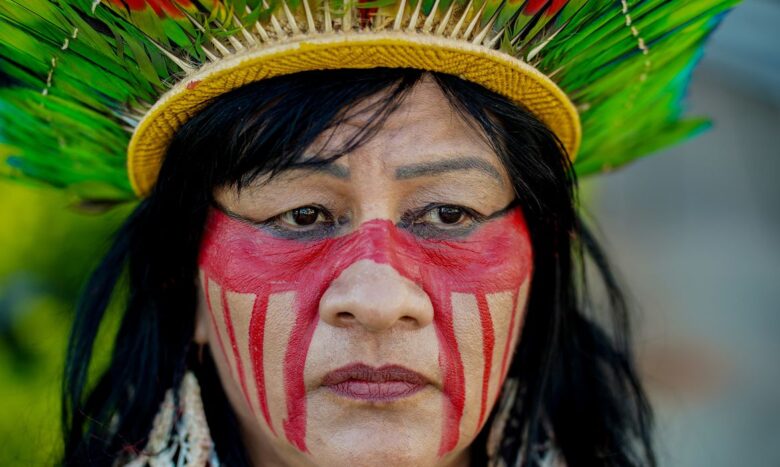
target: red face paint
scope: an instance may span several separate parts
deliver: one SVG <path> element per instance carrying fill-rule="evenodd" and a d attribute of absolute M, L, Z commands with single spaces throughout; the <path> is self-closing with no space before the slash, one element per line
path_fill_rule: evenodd
<path fill-rule="evenodd" d="M 495 339 L 485 295 L 510 291 L 516 304 L 518 290 L 530 275 L 532 264 L 531 243 L 521 211 L 516 208 L 477 227 L 468 235 L 453 239 L 420 238 L 386 220 L 374 220 L 362 224 L 358 230 L 346 236 L 304 241 L 280 238 L 264 229 L 213 210 L 208 219 L 201 248 L 199 264 L 206 277 L 220 284 L 223 290 L 256 295 L 250 327 L 250 346 L 259 403 L 265 420 L 272 429 L 266 397 L 263 373 L 263 342 L 265 311 L 270 295 L 283 292 L 295 292 L 294 323 L 284 360 L 284 380 L 287 414 L 283 424 L 283 431 L 288 440 L 300 450 L 306 451 L 306 395 L 304 383 L 304 364 L 314 330 L 319 320 L 318 304 L 328 287 L 344 270 L 357 261 L 366 259 L 391 266 L 426 292 L 433 304 L 435 329 L 439 342 L 439 362 L 443 378 L 443 428 L 439 451 L 440 456 L 452 451 L 458 443 L 465 400 L 465 377 L 454 329 L 451 297 L 453 293 L 467 293 L 476 296 L 482 325 L 484 361 L 479 427 L 483 423 L 486 410 L 488 385 Z M 502 358 L 502 380 L 504 375 L 512 336 L 510 329 Z M 222 301 L 226 324 L 230 325 L 228 301 Z M 244 396 L 249 400 L 243 374 L 238 376 Z M 234 350 L 236 337 L 228 330 Z M 515 322 L 513 305 L 511 323 Z M 230 351 L 225 344 L 222 351 Z"/>

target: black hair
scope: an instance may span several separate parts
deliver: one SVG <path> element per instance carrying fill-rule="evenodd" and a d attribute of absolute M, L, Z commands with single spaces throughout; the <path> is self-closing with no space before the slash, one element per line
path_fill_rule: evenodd
<path fill-rule="evenodd" d="M 123 452 L 142 449 L 166 389 L 179 385 L 186 368 L 195 372 L 201 384 L 205 410 L 217 452 L 227 466 L 249 465 L 237 431 L 237 420 L 223 392 L 210 355 L 195 359 L 191 343 L 195 321 L 197 258 L 202 233 L 214 188 L 232 183 L 241 186 L 261 174 L 277 173 L 296 164 L 318 135 L 338 124 L 367 97 L 380 96 L 366 110 L 374 117 L 337 152 L 319 161 L 348 152 L 370 138 L 425 74 L 432 77 L 462 116 L 477 124 L 506 167 L 527 221 L 534 253 L 534 272 L 524 326 L 507 380 L 520 382 L 521 394 L 512 405 L 497 453 L 507 465 L 532 465 L 540 444 L 553 441 L 569 466 L 628 466 L 655 465 L 651 439 L 652 413 L 632 364 L 627 305 L 601 249 L 578 216 L 575 176 L 568 158 L 554 134 L 527 110 L 492 92 L 453 76 L 408 69 L 312 71 L 256 82 L 215 98 L 178 131 L 170 145 L 153 192 L 140 203 L 117 234 L 114 243 L 86 287 L 78 308 L 69 344 L 63 387 L 64 465 L 111 465 Z M 120 289 L 126 291 L 109 366 L 88 385 L 95 341 L 108 309 Z M 586 261 L 594 264 L 609 299 L 605 307 L 593 307 L 585 279 Z M 471 447 L 472 465 L 486 465 L 488 430 L 497 409 Z"/>

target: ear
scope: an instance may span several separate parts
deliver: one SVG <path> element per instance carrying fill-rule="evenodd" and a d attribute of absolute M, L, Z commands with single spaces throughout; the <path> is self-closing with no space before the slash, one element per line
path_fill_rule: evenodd
<path fill-rule="evenodd" d="M 209 311 L 208 309 L 209 305 L 206 298 L 205 289 L 207 286 L 204 281 L 204 274 L 201 270 L 195 279 L 197 292 L 197 301 L 193 341 L 198 344 L 208 344 L 208 327 L 209 319 L 208 315 Z"/>

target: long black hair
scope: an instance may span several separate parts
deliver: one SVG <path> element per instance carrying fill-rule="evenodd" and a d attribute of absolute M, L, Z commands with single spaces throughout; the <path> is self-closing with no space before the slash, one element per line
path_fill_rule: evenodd
<path fill-rule="evenodd" d="M 311 71 L 257 82 L 217 97 L 178 131 L 169 147 L 153 192 L 138 205 L 116 236 L 115 242 L 87 285 L 80 302 L 69 343 L 63 388 L 64 465 L 110 465 L 125 451 L 142 449 L 166 389 L 178 386 L 187 368 L 195 372 L 201 384 L 205 410 L 218 454 L 227 466 L 249 465 L 237 431 L 237 421 L 224 394 L 208 351 L 197 359 L 192 344 L 196 304 L 197 253 L 214 188 L 228 184 L 242 185 L 261 174 L 276 173 L 297 163 L 316 137 L 340 122 L 370 96 L 384 96 L 362 111 L 372 112 L 372 120 L 331 157 L 337 157 L 370 138 L 426 72 L 407 69 Z M 477 124 L 506 167 L 527 221 L 534 253 L 534 273 L 522 336 L 509 370 L 509 380 L 520 381 L 519 395 L 512 406 L 497 452 L 508 466 L 532 462 L 537 445 L 553 440 L 569 466 L 625 466 L 656 465 L 651 445 L 651 411 L 632 364 L 626 304 L 604 255 L 578 217 L 575 176 L 568 158 L 554 134 L 528 111 L 479 86 L 450 75 L 430 73 L 460 115 Z M 120 301 L 121 320 L 108 366 L 100 375 L 90 375 L 94 344 L 111 304 Z M 589 299 L 585 273 L 587 260 L 593 263 L 609 299 L 605 309 L 594 309 Z M 488 431 L 496 409 L 471 447 L 472 465 L 486 465 Z"/>

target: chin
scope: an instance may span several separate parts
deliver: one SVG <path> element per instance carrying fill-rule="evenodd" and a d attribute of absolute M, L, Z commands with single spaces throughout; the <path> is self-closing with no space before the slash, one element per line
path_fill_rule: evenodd
<path fill-rule="evenodd" d="M 324 467 L 369 466 L 383 467 L 400 466 L 433 466 L 440 465 L 438 456 L 439 440 L 439 427 L 428 426 L 425 419 L 408 419 L 403 421 L 386 419 L 378 413 L 364 418 L 361 422 L 333 423 L 332 428 L 322 433 L 310 433 L 308 449 L 315 465 Z"/>
<path fill-rule="evenodd" d="M 350 466 L 373 467 L 417 466 L 424 467 L 440 465 L 437 455 L 437 445 L 426 446 L 412 440 L 400 440 L 395 437 L 384 439 L 364 434 L 363 440 L 337 444 L 335 440 L 319 446 L 311 446 L 311 458 L 314 464 L 323 467 L 343 467 Z"/>

